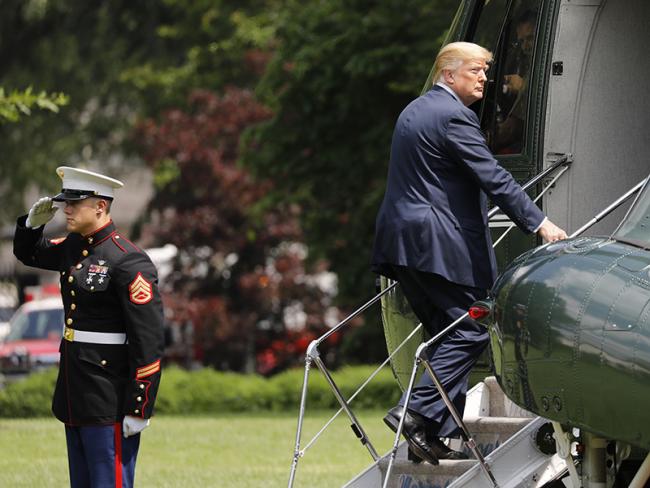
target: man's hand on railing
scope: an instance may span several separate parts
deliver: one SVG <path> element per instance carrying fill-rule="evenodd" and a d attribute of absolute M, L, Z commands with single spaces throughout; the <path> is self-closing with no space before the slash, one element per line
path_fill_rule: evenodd
<path fill-rule="evenodd" d="M 552 242 L 563 239 L 567 239 L 567 235 L 564 230 L 557 226 L 547 218 L 542 224 L 538 230 L 537 229 L 537 234 L 546 242 Z"/>

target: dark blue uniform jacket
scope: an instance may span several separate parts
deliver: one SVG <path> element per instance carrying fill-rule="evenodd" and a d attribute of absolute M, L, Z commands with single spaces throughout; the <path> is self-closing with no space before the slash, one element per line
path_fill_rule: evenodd
<path fill-rule="evenodd" d="M 14 241 L 14 253 L 25 265 L 59 271 L 66 326 L 77 331 L 126 334 L 127 344 L 101 344 L 62 340 L 59 372 L 53 400 L 53 412 L 58 419 L 69 425 L 87 425 L 108 424 L 120 421 L 125 414 L 148 419 L 152 414 L 161 375 L 160 363 L 164 345 L 163 310 L 157 283 L 157 274 L 154 265 L 145 253 L 117 232 L 112 222 L 87 237 L 73 232 L 63 239 L 47 240 L 42 235 L 43 227 L 35 229 L 25 228 L 25 216 L 18 219 Z"/>
<path fill-rule="evenodd" d="M 529 233 L 535 230 L 544 218 L 543 213 L 523 191 L 510 174 L 497 163 L 487 146 L 476 114 L 439 85 L 410 103 L 399 116 L 393 135 L 387 187 L 384 199 L 377 217 L 372 262 L 375 271 L 392 278 L 390 268 L 386 264 L 401 265 L 437 274 L 454 283 L 486 289 L 491 286 L 496 276 L 496 263 L 487 221 L 487 196 L 507 214 L 519 228 Z"/>

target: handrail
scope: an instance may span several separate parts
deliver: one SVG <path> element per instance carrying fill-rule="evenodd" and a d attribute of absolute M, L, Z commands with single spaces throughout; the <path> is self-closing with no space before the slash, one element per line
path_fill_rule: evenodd
<path fill-rule="evenodd" d="M 638 183 L 615 201 L 609 206 L 602 211 L 593 218 L 576 232 L 580 233 L 597 223 L 619 206 L 627 200 L 637 192 L 644 186 L 648 179 L 649 178 L 645 178 Z"/>
<path fill-rule="evenodd" d="M 551 165 L 524 184 L 521 188 L 525 191 L 531 188 L 547 176 L 562 166 L 563 169 L 542 191 L 534 200 L 536 202 L 557 180 L 569 167 L 573 160 L 571 154 L 564 154 Z M 394 282 L 385 289 L 349 315 L 335 326 L 320 337 L 311 342 L 307 350 L 307 354 L 310 354 L 310 350 L 319 345 L 332 335 L 375 303 L 384 295 L 393 289 L 398 283 Z M 499 212 L 499 207 L 495 206 L 487 214 L 488 220 Z M 508 232 L 514 225 L 504 232 L 504 234 Z"/>
<path fill-rule="evenodd" d="M 386 366 L 393 357 L 422 327 L 421 321 L 413 330 L 395 349 L 370 375 L 366 381 L 360 385 L 358 389 L 350 396 L 348 403 L 351 403 L 356 397 L 379 372 L 385 366 Z M 311 440 L 305 445 L 300 454 L 302 458 L 304 454 L 325 430 L 340 414 L 344 409 L 340 408 L 330 419 L 319 432 L 317 432 Z"/>
<path fill-rule="evenodd" d="M 373 460 L 377 461 L 379 457 L 359 422 L 349 406 L 350 402 L 368 383 L 378 372 L 419 328 L 421 324 L 403 341 L 379 368 L 361 386 L 350 399 L 346 401 L 320 357 L 318 346 L 324 341 L 374 304 L 397 286 L 399 282 L 394 282 L 353 312 L 335 326 L 320 337 L 312 341 L 307 348 L 305 360 L 305 366 L 294 452 L 288 484 L 288 488 L 292 488 L 294 484 L 298 461 L 312 444 L 341 412 L 345 411 L 352 422 L 351 428 L 360 441 L 368 450 Z M 306 405 L 308 378 L 312 361 L 316 364 L 330 386 L 333 393 L 341 405 L 339 410 L 304 448 L 300 449 L 303 422 Z M 563 154 L 547 168 L 538 174 L 522 186 L 523 191 L 534 186 L 547 176 L 563 166 L 562 175 L 573 161 L 571 154 Z M 500 211 L 496 206 L 488 212 L 488 220 Z M 558 178 L 554 178 L 542 191 L 541 194 L 545 193 Z M 506 233 L 511 229 L 509 228 L 504 232 Z"/>
<path fill-rule="evenodd" d="M 349 315 L 335 326 L 320 337 L 311 342 L 307 349 L 307 354 L 309 355 L 313 353 L 313 349 L 315 348 L 323 342 L 334 333 L 344 326 L 371 306 L 378 301 L 386 294 L 394 288 L 398 284 L 395 282 L 375 296 Z"/>
<path fill-rule="evenodd" d="M 573 161 L 572 155 L 570 154 L 564 154 L 555 161 L 547 168 L 536 175 L 523 185 L 522 188 L 525 191 L 536 185 L 540 181 L 547 176 L 559 168 L 564 167 L 568 168 Z M 487 213 L 488 220 L 498 213 L 501 209 L 497 206 L 495 206 Z"/>
<path fill-rule="evenodd" d="M 540 192 L 532 201 L 536 203 L 555 183 L 569 168 L 568 166 L 564 166 L 560 172 L 556 175 L 553 178 Z M 493 247 L 496 247 L 507 235 L 516 225 L 514 224 L 509 225 L 506 229 L 493 244 Z"/>
<path fill-rule="evenodd" d="M 497 482 L 488 465 L 476 445 L 461 417 L 440 381 L 426 358 L 426 350 L 437 342 L 462 321 L 470 315 L 466 312 L 434 337 L 428 341 L 421 344 L 417 349 L 408 388 L 404 396 L 405 400 L 403 408 L 405 412 L 408 407 L 416 376 L 419 366 L 424 363 L 425 370 L 429 373 L 450 413 L 461 430 L 461 434 L 466 445 L 473 453 L 495 488 L 499 488 Z M 647 180 L 644 179 L 612 203 L 581 227 L 572 233 L 568 238 L 573 238 L 579 235 L 611 213 L 628 199 L 636 192 L 640 190 Z M 383 488 L 387 487 L 396 454 L 406 415 L 402 415 L 399 423 L 384 480 Z M 553 243 L 548 243 L 535 250 L 542 249 Z"/>

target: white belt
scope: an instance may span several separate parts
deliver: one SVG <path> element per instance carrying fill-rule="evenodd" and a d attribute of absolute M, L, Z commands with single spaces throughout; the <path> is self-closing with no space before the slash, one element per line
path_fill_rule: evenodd
<path fill-rule="evenodd" d="M 77 330 L 65 327 L 63 336 L 66 341 L 73 342 L 79 342 L 99 344 L 127 344 L 126 333 L 111 333 L 93 332 Z"/>

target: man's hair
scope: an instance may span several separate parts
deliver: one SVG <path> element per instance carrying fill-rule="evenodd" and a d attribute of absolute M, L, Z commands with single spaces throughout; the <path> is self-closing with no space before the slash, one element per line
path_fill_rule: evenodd
<path fill-rule="evenodd" d="M 113 199 L 105 197 L 99 196 L 95 197 L 88 197 L 94 199 L 97 201 L 102 200 L 106 202 L 106 214 L 110 214 Z"/>
<path fill-rule="evenodd" d="M 450 70 L 454 71 L 467 61 L 476 59 L 488 62 L 492 61 L 492 53 L 486 49 L 476 44 L 467 42 L 454 42 L 446 45 L 441 49 L 436 58 L 434 65 L 432 81 L 435 83 L 442 80 L 442 70 Z"/>

